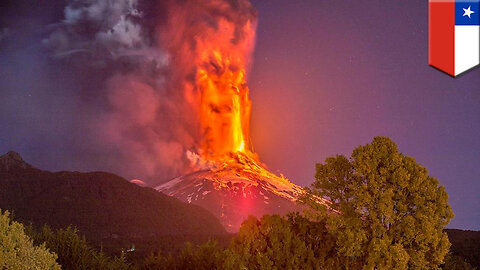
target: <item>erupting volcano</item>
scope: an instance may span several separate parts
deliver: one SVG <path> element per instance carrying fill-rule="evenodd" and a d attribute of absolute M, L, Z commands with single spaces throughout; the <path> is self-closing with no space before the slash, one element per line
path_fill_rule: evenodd
<path fill-rule="evenodd" d="M 248 87 L 245 78 L 245 59 L 240 55 L 233 54 L 211 43 L 212 47 L 203 47 L 200 56 L 200 63 L 196 76 L 196 82 L 200 95 L 198 107 L 198 112 L 201 129 L 201 146 L 198 153 L 190 152 L 188 155 L 193 172 L 179 177 L 157 187 L 157 190 L 191 203 L 200 205 L 213 212 L 220 219 L 227 229 L 233 231 L 237 230 L 243 220 L 250 214 L 260 216 L 267 213 L 285 213 L 296 209 L 295 200 L 302 191 L 300 187 L 293 184 L 283 176 L 280 177 L 268 171 L 260 161 L 257 154 L 251 150 L 251 144 L 249 140 L 249 126 L 251 106 Z"/>
<path fill-rule="evenodd" d="M 225 15 L 218 18 L 213 22 L 214 26 L 196 36 L 191 44 L 186 45 L 190 52 L 189 56 L 193 69 L 193 83 L 186 83 L 185 93 L 198 118 L 199 148 L 187 153 L 190 164 L 190 172 L 156 187 L 157 190 L 185 201 L 202 206 L 214 213 L 229 231 L 236 231 L 244 219 L 250 214 L 261 216 L 268 213 L 276 213 L 283 214 L 299 208 L 295 202 L 302 192 L 302 188 L 292 183 L 284 177 L 276 175 L 267 170 L 265 165 L 261 163 L 258 156 L 253 150 L 249 137 L 249 126 L 251 110 L 251 102 L 246 81 L 247 68 L 255 37 L 255 15 L 245 20 Z M 184 25 L 188 16 L 173 16 L 171 25 Z M 253 10 L 247 1 L 239 1 L 244 7 L 236 10 Z"/>

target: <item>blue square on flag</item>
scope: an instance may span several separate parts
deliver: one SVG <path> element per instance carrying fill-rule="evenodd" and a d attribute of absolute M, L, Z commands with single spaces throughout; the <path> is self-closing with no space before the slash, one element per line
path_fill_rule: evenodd
<path fill-rule="evenodd" d="M 479 17 L 480 11 L 480 0 L 474 1 L 457 1 L 459 0 L 455 1 L 455 25 L 479 25 L 480 19 L 479 21 L 480 15 Z"/>

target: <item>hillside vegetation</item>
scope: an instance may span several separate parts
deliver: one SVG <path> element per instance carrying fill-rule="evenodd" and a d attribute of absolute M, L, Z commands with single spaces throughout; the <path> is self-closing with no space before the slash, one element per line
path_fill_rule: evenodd
<path fill-rule="evenodd" d="M 105 248 L 126 247 L 136 244 L 138 248 L 142 249 L 142 243 L 149 246 L 156 245 L 160 243 L 171 244 L 194 237 L 203 240 L 216 236 L 224 237 L 227 233 L 217 219 L 209 212 L 198 206 L 187 204 L 149 188 L 137 186 L 120 177 L 113 174 L 101 172 L 82 173 L 78 172 L 58 172 L 54 173 L 37 169 L 24 162 L 19 155 L 13 152 L 0 157 L 0 208 L 12 212 L 15 219 L 27 224 L 32 224 L 38 228 L 46 224 L 54 229 L 65 228 L 71 225 L 75 226 L 89 241 L 98 245 L 102 244 Z"/>

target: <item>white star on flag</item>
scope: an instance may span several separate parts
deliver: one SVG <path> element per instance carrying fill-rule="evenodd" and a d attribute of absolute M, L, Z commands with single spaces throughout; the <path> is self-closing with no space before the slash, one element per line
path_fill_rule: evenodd
<path fill-rule="evenodd" d="M 463 8 L 463 9 L 465 13 L 464 12 L 463 16 L 469 16 L 467 17 L 471 18 L 471 14 L 475 13 L 475 12 L 471 10 L 471 6 L 469 6 L 468 9 Z"/>

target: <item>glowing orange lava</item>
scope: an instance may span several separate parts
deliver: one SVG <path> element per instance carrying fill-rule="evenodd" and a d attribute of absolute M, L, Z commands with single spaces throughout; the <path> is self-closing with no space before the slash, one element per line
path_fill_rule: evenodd
<path fill-rule="evenodd" d="M 199 114 L 202 134 L 201 147 L 201 154 L 205 159 L 218 160 L 231 153 L 241 152 L 250 156 L 249 127 L 251 108 L 251 101 L 249 97 L 249 91 L 246 81 L 246 69 L 249 45 L 240 46 L 241 50 L 237 47 L 224 46 L 216 40 L 200 43 L 201 52 L 196 76 L 196 84 L 200 91 L 200 101 Z M 226 23 L 223 33 L 227 36 L 219 39 L 226 39 L 226 45 L 230 44 L 233 33 Z M 254 32 L 251 28 L 251 35 L 253 40 Z"/>
<path fill-rule="evenodd" d="M 213 157 L 216 155 L 223 155 L 232 152 L 244 152 L 246 149 L 245 145 L 248 137 L 249 121 L 251 105 L 248 95 L 248 88 L 245 84 L 243 71 L 235 72 L 231 71 L 221 74 L 209 73 L 205 70 L 200 70 L 198 82 L 202 89 L 200 113 L 201 124 L 203 128 L 203 133 L 202 150 L 205 155 Z"/>

